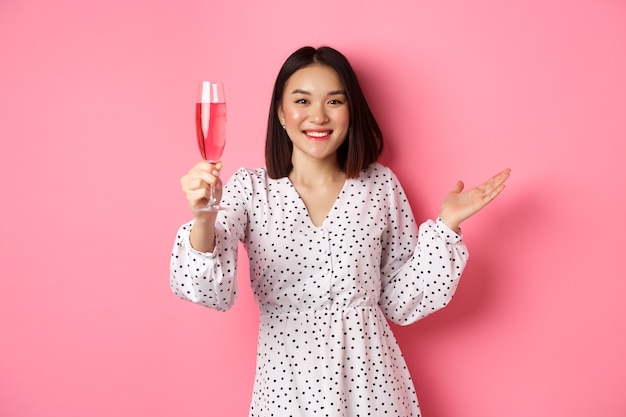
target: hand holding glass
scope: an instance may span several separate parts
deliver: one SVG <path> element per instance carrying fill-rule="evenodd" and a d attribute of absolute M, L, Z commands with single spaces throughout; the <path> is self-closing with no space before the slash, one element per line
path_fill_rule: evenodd
<path fill-rule="evenodd" d="M 200 85 L 198 97 L 198 101 L 196 104 L 196 125 L 198 146 L 201 154 L 204 159 L 214 164 L 221 159 L 226 139 L 226 107 L 223 84 L 219 82 L 202 81 Z M 214 186 L 210 184 L 210 193 L 207 206 L 197 209 L 197 211 L 214 211 L 223 210 L 216 198 Z"/>

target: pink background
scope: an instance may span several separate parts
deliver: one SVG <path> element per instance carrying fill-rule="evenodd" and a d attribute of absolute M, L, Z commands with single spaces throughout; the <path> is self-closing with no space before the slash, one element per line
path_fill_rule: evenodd
<path fill-rule="evenodd" d="M 418 220 L 437 215 L 440 201 L 458 178 L 473 186 L 508 165 L 514 170 L 506 190 L 499 200 L 463 226 L 472 259 L 450 307 L 413 326 L 395 329 L 413 376 L 425 417 L 626 416 L 626 293 L 625 252 L 626 4 L 623 0 L 435 1 L 161 1 L 1 0 L 0 5 L 0 179 L 1 183 L 0 250 L 2 273 L 0 296 L 0 416 L 244 416 L 247 412 L 253 379 L 258 318 L 243 266 L 239 301 L 226 315 L 179 301 L 168 290 L 168 261 L 176 227 L 190 217 L 177 181 L 198 158 L 192 123 L 197 80 L 222 79 L 226 84 L 229 110 L 229 140 L 224 158 L 226 178 L 239 166 L 261 166 L 268 105 L 274 78 L 285 57 L 299 46 L 329 44 L 343 51 L 352 61 L 386 135 L 387 149 L 382 160 L 396 171 L 410 197 Z"/>

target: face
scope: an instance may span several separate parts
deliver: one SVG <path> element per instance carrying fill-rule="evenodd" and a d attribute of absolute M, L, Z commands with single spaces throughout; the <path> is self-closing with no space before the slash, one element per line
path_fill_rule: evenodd
<path fill-rule="evenodd" d="M 293 144 L 293 152 L 292 159 L 294 163 L 301 157 L 336 160 L 336 152 L 347 136 L 349 125 L 349 110 L 344 87 L 336 71 L 330 67 L 314 64 L 300 69 L 293 74 L 287 81 L 278 111 L 279 120 L 285 127 L 288 135 Z"/>

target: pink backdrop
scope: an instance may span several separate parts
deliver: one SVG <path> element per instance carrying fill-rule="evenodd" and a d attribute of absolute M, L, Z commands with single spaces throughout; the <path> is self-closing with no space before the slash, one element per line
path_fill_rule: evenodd
<path fill-rule="evenodd" d="M 212 77 L 225 81 L 229 103 L 229 141 L 224 158 L 226 177 L 240 166 L 261 166 L 265 125 L 272 84 L 280 64 L 293 49 L 305 44 L 336 46 L 351 59 L 388 139 L 384 160 L 401 178 L 419 219 L 437 215 L 440 200 L 458 178 L 473 186 L 507 165 L 514 173 L 501 199 L 463 226 L 472 257 L 456 297 L 448 308 L 413 326 L 395 329 L 412 372 L 425 417 L 622 416 L 626 414 L 626 321 L 624 247 L 626 104 L 626 4 L 623 0 L 435 1 L 159 1 L 1 0 L 0 5 L 0 179 L 1 183 L 0 250 L 2 273 L 0 296 L 0 416 L 243 416 L 247 413 L 255 361 L 257 314 L 243 267 L 240 298 L 232 311 L 222 314 L 179 301 L 168 290 L 168 262 L 175 229 L 189 217 L 178 179 L 198 159 L 192 122 L 197 80 Z"/>

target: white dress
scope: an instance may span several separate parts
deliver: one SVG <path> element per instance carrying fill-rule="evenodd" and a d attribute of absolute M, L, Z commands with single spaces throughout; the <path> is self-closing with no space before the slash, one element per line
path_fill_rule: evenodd
<path fill-rule="evenodd" d="M 375 162 L 357 178 L 347 180 L 333 207 L 321 226 L 316 227 L 311 221 L 305 206 L 288 178 L 270 179 L 263 169 L 237 171 L 224 187 L 223 203 L 229 209 L 219 213 L 216 229 L 216 247 L 213 253 L 200 253 L 189 247 L 190 222 L 180 227 L 173 249 L 171 261 L 171 288 L 177 296 L 223 312 L 231 307 L 237 295 L 236 273 L 238 241 L 246 248 L 250 262 L 250 281 L 260 314 L 256 375 L 249 415 L 254 417 L 311 416 L 345 417 L 372 416 L 417 417 L 420 411 L 411 377 L 387 320 L 403 325 L 412 323 L 445 306 L 452 297 L 468 257 L 467 249 L 460 237 L 439 221 L 428 220 L 417 229 L 410 206 L 396 177 L 389 169 Z"/>

